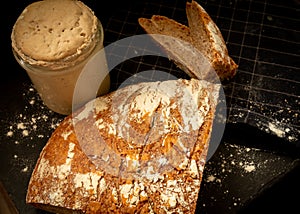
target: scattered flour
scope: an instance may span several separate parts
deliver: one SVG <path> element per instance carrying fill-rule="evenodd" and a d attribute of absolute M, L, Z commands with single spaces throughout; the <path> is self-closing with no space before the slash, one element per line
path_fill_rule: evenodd
<path fill-rule="evenodd" d="M 15 115 L 15 117 L 10 125 L 6 134 L 7 138 L 8 137 L 20 138 L 18 140 L 14 141 L 16 145 L 20 143 L 22 137 L 26 137 L 32 139 L 36 137 L 40 138 L 49 137 L 45 132 L 50 132 L 56 128 L 59 124 L 61 122 L 62 118 L 56 115 L 50 110 L 44 106 L 40 98 L 35 90 L 31 85 L 26 92 L 22 93 L 24 97 L 27 102 L 25 105 L 24 112 L 18 115 Z"/>
<path fill-rule="evenodd" d="M 27 172 L 28 170 L 28 166 L 25 166 L 22 170 L 22 172 Z"/>
<path fill-rule="evenodd" d="M 285 132 L 282 128 L 277 126 L 274 124 L 269 122 L 268 125 L 269 130 L 275 134 L 279 137 L 281 137 L 281 138 L 285 136 Z M 287 129 L 285 130 L 290 130 L 288 129 Z"/>
<path fill-rule="evenodd" d="M 244 169 L 246 172 L 250 172 L 255 171 L 256 167 L 255 169 L 255 165 L 244 165 Z"/>
<path fill-rule="evenodd" d="M 285 119 L 285 118 L 281 121 L 276 120 L 271 122 L 263 121 L 258 121 L 256 122 L 256 126 L 261 130 L 267 133 L 269 133 L 277 136 L 277 137 L 285 139 L 290 142 L 295 142 L 299 141 L 300 130 L 295 129 L 297 128 L 292 127 L 289 121 L 289 119 Z"/>
<path fill-rule="evenodd" d="M 211 182 L 215 181 L 216 177 L 212 175 L 209 175 L 207 178 L 207 182 Z"/>
<path fill-rule="evenodd" d="M 8 138 L 9 137 L 13 136 L 13 131 L 9 130 L 7 133 Z"/>
<path fill-rule="evenodd" d="M 45 128 L 50 129 L 54 129 L 58 126 L 60 122 L 57 118 L 49 119 L 45 112 L 41 115 L 39 113 L 35 114 L 34 114 L 30 117 L 27 116 L 22 114 L 17 115 L 14 122 L 9 127 L 6 136 L 9 137 L 29 137 L 33 138 L 34 137 L 43 138 L 46 136 L 43 132 L 45 131 Z M 18 139 L 15 143 L 15 144 L 19 144 L 19 143 Z"/>
<path fill-rule="evenodd" d="M 204 185 L 216 185 L 220 186 L 223 190 L 227 185 L 225 182 L 233 175 L 239 177 L 242 179 L 246 178 L 249 175 L 256 172 L 257 170 L 262 168 L 264 163 L 261 163 L 253 154 L 257 151 L 262 151 L 256 148 L 251 148 L 243 145 L 229 144 L 225 143 L 225 152 L 218 154 L 218 158 L 217 167 L 215 162 L 213 166 L 214 167 L 210 167 L 210 162 L 207 163 L 205 174 Z M 224 194 L 224 198 L 231 197 L 230 200 L 232 203 L 231 208 L 236 207 L 241 203 L 241 198 L 237 196 L 231 196 L 233 190 L 225 189 L 223 193 Z M 205 204 L 202 205 L 205 206 Z"/>
<path fill-rule="evenodd" d="M 20 170 L 21 173 L 30 173 L 33 168 L 35 164 L 36 159 L 28 156 L 25 156 L 22 150 L 26 147 L 34 148 L 37 144 L 42 142 L 46 142 L 48 138 L 64 117 L 56 114 L 44 106 L 40 98 L 35 90 L 32 86 L 28 86 L 28 87 L 23 94 L 25 102 L 24 110 L 19 114 L 12 115 L 12 118 L 8 118 L 7 121 L 8 126 L 4 129 L 4 133 L 6 133 L 7 142 L 11 142 L 16 146 L 15 153 L 12 154 L 12 159 L 11 160 L 14 168 Z M 46 140 L 39 140 L 44 139 Z"/>

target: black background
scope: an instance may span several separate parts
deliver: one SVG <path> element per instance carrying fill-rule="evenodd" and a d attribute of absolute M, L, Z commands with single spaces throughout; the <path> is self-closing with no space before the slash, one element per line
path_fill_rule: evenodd
<path fill-rule="evenodd" d="M 230 9 L 236 4 L 236 19 L 243 18 L 244 13 L 239 13 L 238 6 L 248 5 L 249 1 L 222 1 L 223 7 L 217 11 L 214 6 L 218 5 L 218 1 L 204 1 L 203 6 L 207 7 L 215 19 L 228 43 L 229 51 L 240 66 L 239 73 L 232 83 L 224 83 L 225 92 L 228 97 L 228 104 L 231 111 L 222 141 L 217 151 L 207 164 L 204 175 L 197 208 L 198 213 L 250 213 L 283 210 L 286 214 L 291 210 L 300 212 L 298 201 L 300 189 L 299 148 L 299 141 L 292 143 L 271 133 L 266 132 L 254 125 L 253 121 L 261 120 L 261 117 L 255 118 L 256 112 L 263 113 L 259 110 L 251 109 L 246 109 L 251 105 L 240 98 L 251 99 L 243 90 L 249 79 L 262 77 L 250 74 L 253 70 L 251 63 L 258 65 L 263 61 L 271 62 L 278 57 L 278 64 L 283 65 L 293 64 L 293 68 L 285 67 L 285 71 L 279 70 L 274 65 L 274 73 L 269 74 L 270 70 L 255 70 L 256 74 L 262 72 L 265 77 L 276 75 L 286 76 L 294 80 L 294 87 L 286 93 L 294 95 L 286 99 L 298 98 L 299 92 L 299 47 L 299 27 L 290 33 L 285 29 L 295 29 L 296 25 L 278 28 L 274 35 L 287 36 L 284 41 L 293 40 L 295 45 L 284 45 L 286 49 L 280 51 L 281 55 L 277 56 L 277 52 L 265 53 L 276 46 L 269 37 L 261 37 L 259 45 L 257 34 L 247 34 L 249 39 L 244 38 L 243 45 L 239 46 L 242 39 L 238 29 L 232 30 L 244 26 L 241 22 L 236 23 L 231 19 L 220 20 L 216 18 L 224 16 L 231 16 Z M 2 54 L 0 63 L 2 70 L 2 74 L 0 86 L 0 118 L 1 122 L 0 145 L 0 157 L 1 163 L 0 178 L 20 213 L 46 213 L 25 204 L 26 188 L 35 163 L 41 150 L 54 129 L 63 116 L 50 111 L 45 107 L 34 90 L 28 77 L 14 59 L 11 50 L 10 34 L 14 23 L 21 12 L 31 1 L 14 1 L 7 1 L 0 18 L 2 28 L 0 36 Z M 174 16 L 184 22 L 185 1 L 177 1 L 173 3 L 161 1 L 153 1 L 149 4 L 143 1 L 107 1 L 105 7 L 102 1 L 83 1 L 95 11 L 96 15 L 101 21 L 105 30 L 105 41 L 107 45 L 121 38 L 143 32 L 136 24 L 132 26 L 138 16 L 148 16 L 151 12 L 163 14 L 174 5 L 176 11 Z M 30 132 L 29 136 L 23 136 L 20 130 L 15 125 L 23 121 L 28 127 L 33 125 L 29 122 L 31 117 L 37 118 L 41 116 L 47 117 L 38 119 L 35 130 Z M 229 163 L 233 161 L 237 163 L 245 160 L 255 162 L 257 170 L 251 173 L 246 173 Z M 283 14 L 279 16 L 267 15 L 266 11 L 280 1 L 270 1 L 271 6 L 266 6 L 264 13 L 258 11 L 256 18 L 263 19 L 259 16 L 275 17 L 293 16 L 293 14 Z M 281 4 L 289 9 L 293 4 L 299 15 L 299 1 L 287 1 Z M 247 118 L 235 119 L 234 115 L 248 110 L 252 110 Z M 135 68 L 136 61 L 132 60 L 128 65 L 115 69 L 122 74 L 122 68 Z M 206 179 L 209 174 L 221 179 L 221 182 L 210 182 Z M 293 114 L 299 112 L 299 105 L 295 104 L 290 105 Z M 257 28 L 251 28 L 255 21 L 248 18 L 248 32 Z M 127 18 L 127 31 L 122 28 L 122 22 L 117 21 Z M 293 54 L 287 60 L 281 57 L 283 51 Z M 178 71 L 174 66 L 166 63 L 166 68 L 178 73 Z M 288 84 L 275 86 L 283 90 L 289 90 Z M 277 105 L 279 100 L 270 92 L 270 99 L 274 98 L 273 103 Z M 270 85 L 277 83 L 283 84 L 281 79 L 273 79 Z M 272 28 L 267 26 L 261 33 L 271 32 Z M 253 46 L 262 47 L 259 56 Z M 165 8 L 158 11 L 158 5 L 169 5 Z M 297 128 L 300 121 L 295 121 L 291 124 Z M 252 10 L 256 8 L 257 1 L 253 1 Z M 8 131 L 13 131 L 13 137 L 7 136 Z M 250 87 L 250 95 L 254 93 L 256 89 Z M 33 105 L 28 103 L 32 100 L 36 101 Z M 294 18 L 294 24 L 300 23 Z M 142 11 L 150 12 L 142 15 Z M 227 29 L 231 25 L 231 32 Z M 248 72 L 247 67 L 252 67 Z M 118 84 L 121 80 L 115 80 Z M 222 172 L 225 166 L 226 171 Z M 281 19 L 283 24 L 285 19 Z"/>

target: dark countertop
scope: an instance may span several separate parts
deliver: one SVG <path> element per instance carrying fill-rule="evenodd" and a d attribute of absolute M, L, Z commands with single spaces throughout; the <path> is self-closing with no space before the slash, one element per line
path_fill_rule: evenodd
<path fill-rule="evenodd" d="M 261 211 L 300 210 L 296 196 L 300 191 L 300 150 L 299 135 L 300 125 L 299 121 L 300 87 L 300 39 L 299 1 L 274 1 L 242 0 L 236 1 L 213 0 L 199 2 L 209 13 L 220 28 L 228 47 L 229 53 L 239 65 L 238 73 L 234 79 L 223 84 L 228 110 L 226 127 L 219 147 L 206 165 L 197 208 L 199 213 L 252 213 Z M 13 0 L 5 7 L 6 13 L 0 13 L 3 30 L 0 35 L 3 54 L 0 62 L 3 72 L 1 80 L 0 107 L 1 130 L 0 137 L 0 179 L 21 214 L 46 213 L 25 204 L 26 190 L 31 173 L 40 152 L 55 128 L 64 116 L 51 112 L 42 103 L 26 74 L 16 62 L 11 51 L 10 35 L 13 24 L 25 6 L 33 1 L 17 1 Z M 93 9 L 105 28 L 105 46 L 126 37 L 144 33 L 137 23 L 137 17 L 150 17 L 153 13 L 172 17 L 178 21 L 186 24 L 185 1 L 132 1 L 109 2 L 105 8 L 99 1 L 83 1 Z M 113 89 L 118 87 L 123 80 L 143 69 L 157 69 L 184 77 L 187 76 L 171 63 L 166 61 L 151 63 L 144 57 L 131 59 L 113 70 Z"/>

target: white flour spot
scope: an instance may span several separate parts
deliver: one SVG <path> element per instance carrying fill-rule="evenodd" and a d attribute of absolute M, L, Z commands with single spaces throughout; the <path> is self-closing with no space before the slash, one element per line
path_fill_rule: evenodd
<path fill-rule="evenodd" d="M 23 136 L 28 136 L 29 134 L 28 130 L 23 130 L 22 133 Z"/>
<path fill-rule="evenodd" d="M 254 169 L 256 169 L 254 165 L 246 165 L 243 167 L 246 172 L 251 172 L 256 170 Z"/>
<path fill-rule="evenodd" d="M 269 122 L 268 125 L 270 131 L 271 131 L 279 137 L 281 137 L 281 138 L 285 136 L 285 132 L 281 127 L 277 126 L 274 124 Z"/>
<path fill-rule="evenodd" d="M 216 177 L 212 175 L 209 175 L 207 178 L 207 182 L 211 182 L 215 181 Z"/>
<path fill-rule="evenodd" d="M 13 131 L 8 131 L 7 134 L 8 138 L 9 137 L 13 136 Z"/>
<path fill-rule="evenodd" d="M 30 100 L 29 103 L 30 105 L 34 105 L 35 101 L 36 100 Z"/>
<path fill-rule="evenodd" d="M 27 172 L 28 170 L 28 166 L 27 166 L 23 168 L 22 171 L 23 172 Z"/>
<path fill-rule="evenodd" d="M 25 129 L 26 127 L 23 122 L 21 122 L 17 124 L 17 129 Z"/>

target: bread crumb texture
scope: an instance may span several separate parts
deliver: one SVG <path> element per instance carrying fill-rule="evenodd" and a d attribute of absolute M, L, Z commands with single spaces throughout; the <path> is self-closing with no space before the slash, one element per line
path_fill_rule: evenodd
<path fill-rule="evenodd" d="M 217 87 L 207 82 L 195 79 L 189 80 L 180 79 L 161 82 L 155 82 L 141 83 L 125 87 L 88 103 L 81 109 L 64 119 L 53 133 L 48 142 L 42 151 L 31 177 L 27 194 L 26 202 L 47 210 L 51 207 L 62 208 L 72 211 L 81 211 L 85 213 L 194 213 L 203 173 L 215 105 L 215 99 Z"/>
<path fill-rule="evenodd" d="M 37 1 L 27 6 L 19 16 L 13 28 L 11 37 L 12 41 L 12 45 L 14 49 L 20 56 L 26 60 L 45 61 L 52 61 L 61 60 L 79 55 L 92 45 L 92 41 L 95 36 L 97 28 L 97 19 L 92 10 L 80 1 L 62 0 L 46 0 L 44 1 Z"/>

